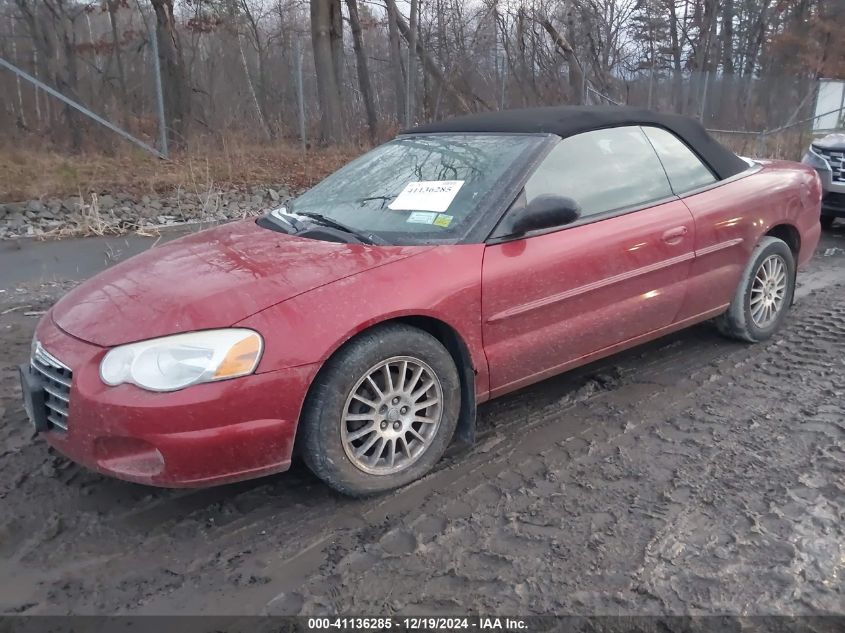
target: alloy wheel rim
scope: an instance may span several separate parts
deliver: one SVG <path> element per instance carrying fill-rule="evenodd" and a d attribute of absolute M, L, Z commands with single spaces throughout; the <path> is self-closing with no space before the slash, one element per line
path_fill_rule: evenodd
<path fill-rule="evenodd" d="M 443 407 L 443 392 L 440 380 L 430 366 L 420 359 L 408 356 L 395 356 L 382 361 L 370 368 L 355 384 L 346 400 L 341 421 L 341 437 L 345 454 L 357 468 L 369 474 L 380 475 L 393 475 L 408 468 L 422 457 L 435 438 L 441 422 Z"/>
<path fill-rule="evenodd" d="M 751 289 L 750 302 L 750 315 L 755 325 L 760 328 L 765 328 L 771 325 L 778 317 L 785 302 L 787 282 L 787 269 L 785 261 L 781 255 L 770 255 L 760 264 L 754 278 Z"/>

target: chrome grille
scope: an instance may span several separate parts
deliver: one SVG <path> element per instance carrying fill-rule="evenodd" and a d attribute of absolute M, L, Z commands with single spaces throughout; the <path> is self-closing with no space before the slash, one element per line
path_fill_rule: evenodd
<path fill-rule="evenodd" d="M 34 348 L 31 360 L 31 366 L 42 378 L 47 419 L 55 427 L 67 431 L 68 427 L 68 417 L 70 393 L 72 381 L 72 370 L 45 350 L 40 343 L 36 342 Z"/>
<path fill-rule="evenodd" d="M 832 171 L 832 180 L 835 182 L 845 182 L 845 150 L 835 150 L 823 148 L 813 145 L 813 149 L 827 160 L 831 167 Z"/>

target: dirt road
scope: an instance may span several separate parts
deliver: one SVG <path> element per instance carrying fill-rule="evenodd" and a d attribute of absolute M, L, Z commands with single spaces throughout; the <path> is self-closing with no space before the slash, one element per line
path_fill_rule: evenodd
<path fill-rule="evenodd" d="M 3 286 L 0 295 L 0 507 L 0 613 L 357 613 L 548 613 L 620 614 L 691 613 L 842 613 L 845 553 L 845 231 L 826 234 L 815 259 L 802 277 L 798 301 L 784 330 L 765 345 L 750 346 L 728 342 L 706 324 L 524 390 L 480 408 L 480 441 L 472 451 L 448 457 L 433 474 L 403 490 L 374 499 L 350 500 L 330 492 L 301 467 L 271 478 L 202 491 L 166 491 L 120 482 L 88 472 L 50 452 L 42 439 L 32 438 L 21 407 L 14 363 L 25 362 L 36 318 L 68 285 L 62 281 Z"/>

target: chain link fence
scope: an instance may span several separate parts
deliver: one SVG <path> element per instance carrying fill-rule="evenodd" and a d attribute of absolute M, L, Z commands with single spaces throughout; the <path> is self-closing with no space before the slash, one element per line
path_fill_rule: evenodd
<path fill-rule="evenodd" d="M 7 96 L 0 111 L 0 137 L 14 138 L 32 134 L 52 141 L 80 133 L 91 145 L 108 146 L 117 140 L 90 119 L 105 118 L 112 130 L 156 152 L 167 153 L 159 77 L 152 12 L 138 4 L 112 15 L 102 9 L 81 13 L 63 26 L 74 43 L 72 52 L 58 48 L 48 64 L 38 58 L 38 49 L 14 18 L 0 22 L 0 59 L 6 59 L 6 70 L 0 69 L 0 92 Z M 308 21 L 301 6 L 282 0 L 277 17 L 268 13 L 252 35 L 246 24 L 185 22 L 180 33 L 185 67 L 190 70 L 191 133 L 228 143 L 235 139 L 251 142 L 284 141 L 302 143 L 317 136 L 319 111 Z M 587 102 L 630 105 L 693 116 L 737 154 L 798 160 L 812 139 L 818 81 L 811 77 L 756 73 L 690 72 L 643 68 L 635 73 L 586 78 Z M 390 47 L 373 27 L 366 41 L 375 102 L 384 137 L 397 128 L 394 78 L 390 75 Z M 490 107 L 517 107 L 523 104 L 521 80 L 497 62 L 490 72 L 467 75 L 468 91 L 497 96 L 485 101 Z M 365 120 L 363 102 L 357 87 L 355 59 L 349 50 L 340 73 L 343 112 L 349 139 L 364 139 Z M 424 72 L 420 75 L 418 121 L 454 114 L 439 106 L 442 97 Z M 559 66 L 560 75 L 528 100 L 535 105 L 551 105 L 566 102 L 566 64 Z M 68 127 L 63 108 L 76 107 L 90 118 L 74 113 L 76 124 Z M 72 85 L 63 86 L 55 79 L 72 77 Z M 455 70 L 446 66 L 438 71 L 445 74 Z M 62 103 L 62 95 L 77 105 Z"/>
<path fill-rule="evenodd" d="M 594 102 L 605 101 L 683 114 L 697 119 L 721 142 L 740 155 L 799 160 L 814 136 L 813 121 L 830 112 L 815 114 L 819 82 L 808 77 L 769 75 L 763 77 L 707 72 L 690 73 L 678 72 L 646 73 L 618 83 L 608 95 L 595 90 L 589 91 Z M 841 108 L 831 112 L 842 112 Z"/>

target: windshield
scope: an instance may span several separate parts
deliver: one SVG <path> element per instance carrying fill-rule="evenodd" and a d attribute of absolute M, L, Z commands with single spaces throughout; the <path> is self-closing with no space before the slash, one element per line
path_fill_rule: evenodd
<path fill-rule="evenodd" d="M 425 135 L 401 137 L 367 153 L 328 177 L 288 205 L 285 212 L 296 217 L 321 216 L 364 235 L 372 235 L 384 242 L 396 244 L 455 241 L 463 237 L 485 211 L 485 203 L 522 156 L 540 146 L 544 137 L 529 135 Z"/>

